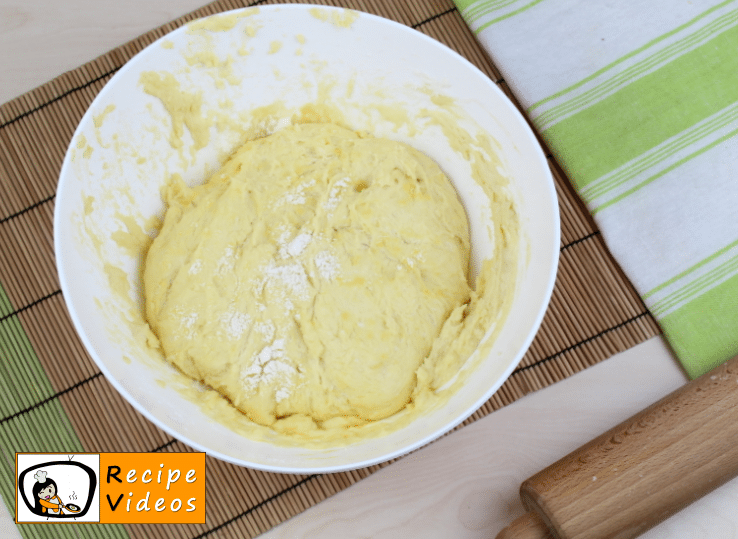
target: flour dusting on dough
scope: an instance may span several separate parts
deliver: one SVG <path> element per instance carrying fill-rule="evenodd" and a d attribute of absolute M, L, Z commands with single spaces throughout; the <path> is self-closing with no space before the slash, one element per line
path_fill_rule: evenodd
<path fill-rule="evenodd" d="M 234 340 L 240 339 L 250 327 L 251 323 L 251 317 L 246 313 L 229 310 L 221 316 L 221 323 L 229 339 Z"/>
<path fill-rule="evenodd" d="M 259 386 L 263 384 L 275 388 L 275 398 L 278 403 L 283 401 L 291 395 L 293 387 L 293 380 L 298 373 L 290 363 L 284 360 L 285 356 L 284 340 L 280 339 L 263 348 L 253 359 L 250 366 L 242 371 L 241 380 L 245 391 L 249 394 L 256 392 Z"/>

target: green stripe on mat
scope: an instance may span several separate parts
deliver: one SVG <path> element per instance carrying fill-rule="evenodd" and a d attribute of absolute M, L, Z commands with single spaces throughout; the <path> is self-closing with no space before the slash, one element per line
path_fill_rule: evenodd
<path fill-rule="evenodd" d="M 638 177 L 642 177 L 650 170 L 664 173 L 668 167 L 664 164 L 674 160 L 674 156 L 684 154 L 691 147 L 690 157 L 714 144 L 732 136 L 735 131 L 727 131 L 733 126 L 738 118 L 738 102 L 697 124 L 675 137 L 668 139 L 622 167 L 590 183 L 581 193 L 584 198 L 591 201 L 605 196 L 608 192 L 615 191 L 635 182 Z M 722 138 L 719 133 L 726 133 Z"/>
<path fill-rule="evenodd" d="M 494 24 L 523 12 L 543 1 L 544 0 L 454 0 L 455 5 L 465 20 L 471 27 L 474 33 L 477 34 L 483 30 Z M 497 16 L 493 16 L 496 12 Z"/>
<path fill-rule="evenodd" d="M 738 39 L 738 27 L 734 27 L 661 68 L 639 79 L 605 99 L 545 130 L 542 135 L 553 148 L 566 148 L 558 156 L 579 189 L 642 154 L 653 147 L 735 102 L 738 98 L 738 58 L 733 45 Z"/>
<path fill-rule="evenodd" d="M 12 516 L 15 512 L 15 456 L 16 452 L 48 452 L 79 453 L 85 450 L 59 400 L 51 398 L 54 394 L 52 386 L 21 324 L 5 291 L 0 284 L 0 369 L 0 492 Z M 29 524 L 17 525 L 21 535 L 27 539 L 129 538 L 125 528 L 120 525 L 102 525 L 66 524 Z"/>
<path fill-rule="evenodd" d="M 457 7 L 461 12 L 473 4 L 479 0 L 455 0 L 455 3 Z"/>
<path fill-rule="evenodd" d="M 612 71 L 614 74 L 610 75 L 596 86 L 547 110 L 536 117 L 536 125 L 548 126 L 564 115 L 585 108 L 613 89 L 630 83 L 660 64 L 665 64 L 682 55 L 696 44 L 734 24 L 738 16 L 738 11 L 732 11 L 713 21 L 708 23 L 703 27 L 698 26 L 705 17 L 735 1 L 727 0 L 721 4 L 714 6 L 688 22 L 662 35 L 643 46 L 625 55 L 574 84 L 535 103 L 528 108 L 528 112 L 532 113 L 546 103 L 563 96 Z M 658 48 L 661 43 L 691 26 L 697 26 L 693 33 L 661 49 Z M 650 49 L 656 50 L 627 68 L 618 67 Z"/>
<path fill-rule="evenodd" d="M 464 12 L 464 14 L 470 21 L 474 22 L 480 17 L 485 15 L 493 11 L 499 10 L 509 6 L 509 5 L 514 3 L 518 0 L 488 0 L 477 3 Z"/>
<path fill-rule="evenodd" d="M 519 2 L 524 4 L 522 6 L 514 10 L 499 16 L 493 19 L 486 22 L 477 28 L 473 30 L 476 35 L 492 25 L 519 14 L 538 4 L 544 0 L 532 0 L 527 3 Z M 483 13 L 480 17 L 486 14 L 488 13 Z"/>
<path fill-rule="evenodd" d="M 704 291 L 713 288 L 715 284 L 724 280 L 729 276 L 738 273 L 738 256 L 721 265 L 713 269 L 708 273 L 694 280 L 676 292 L 660 301 L 655 303 L 652 307 L 652 312 L 658 316 L 666 316 L 668 311 L 675 310 L 680 304 L 685 303 L 704 293 Z M 738 289 L 734 292 L 738 293 Z"/>
<path fill-rule="evenodd" d="M 0 321 L 0 419 L 4 419 L 32 406 L 36 403 L 53 396 L 54 392 L 51 384 L 35 354 L 17 316 L 10 316 Z M 4 311 L 9 302 L 4 292 L 0 286 L 0 302 Z M 7 311 L 12 313 L 12 308 Z"/>
<path fill-rule="evenodd" d="M 738 132 L 738 130 L 734 130 L 711 142 L 701 147 L 698 147 L 695 151 L 643 181 L 634 185 L 629 189 L 622 193 L 606 201 L 602 202 L 591 210 L 592 215 L 595 215 L 604 209 L 615 204 L 668 173 L 694 158 L 701 155 L 715 147 L 734 137 Z"/>
<path fill-rule="evenodd" d="M 738 247 L 738 239 L 737 239 L 717 251 L 711 255 L 705 258 L 689 268 L 676 275 L 670 279 L 644 294 L 641 296 L 644 300 L 649 299 L 665 288 L 684 278 L 690 274 L 712 262 L 719 257 L 726 254 L 732 249 Z"/>
<path fill-rule="evenodd" d="M 660 323 L 665 334 L 679 357 L 684 359 L 682 363 L 691 379 L 738 354 L 738 344 L 733 333 L 726 332 L 725 328 L 738 327 L 738 305 L 735 300 L 738 296 L 738 275 L 734 275 L 685 305 L 660 319 Z"/>

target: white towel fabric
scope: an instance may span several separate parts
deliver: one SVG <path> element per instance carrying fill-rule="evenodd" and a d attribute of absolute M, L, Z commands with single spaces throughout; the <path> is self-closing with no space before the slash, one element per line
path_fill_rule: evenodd
<path fill-rule="evenodd" d="M 738 353 L 738 0 L 620 0 L 455 0 L 460 12 L 505 79 L 591 211 L 613 255 L 635 286 L 690 376 L 696 377 Z"/>

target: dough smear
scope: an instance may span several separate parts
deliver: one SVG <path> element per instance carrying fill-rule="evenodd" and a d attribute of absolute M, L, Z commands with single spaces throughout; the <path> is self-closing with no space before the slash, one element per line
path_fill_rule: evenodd
<path fill-rule="evenodd" d="M 405 408 L 430 377 L 421 375 L 433 350 L 448 347 L 437 342 L 441 334 L 454 337 L 458 332 L 442 330 L 449 320 L 458 327 L 474 294 L 469 285 L 469 232 L 466 214 L 450 181 L 429 157 L 404 144 L 358 133 L 330 124 L 305 124 L 288 127 L 269 136 L 247 142 L 204 184 L 191 188 L 175 175 L 164 192 L 167 209 L 162 228 L 147 254 L 144 275 L 146 316 L 168 360 L 185 373 L 219 391 L 254 422 L 268 426 L 283 424 L 310 429 L 355 426 L 385 418 Z"/>

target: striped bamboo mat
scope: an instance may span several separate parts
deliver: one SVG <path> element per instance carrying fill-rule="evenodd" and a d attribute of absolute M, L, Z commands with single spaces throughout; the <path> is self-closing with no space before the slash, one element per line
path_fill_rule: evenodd
<path fill-rule="evenodd" d="M 277 2 L 221 0 L 157 29 L 0 107 L 0 449 L 0 494 L 11 506 L 14 499 L 14 452 L 186 451 L 190 450 L 148 422 L 119 396 L 87 355 L 70 322 L 58 284 L 52 242 L 52 219 L 57 176 L 74 128 L 99 90 L 132 56 L 153 41 L 191 19 L 230 9 Z M 510 403 L 529 392 L 550 385 L 659 333 L 658 327 L 605 248 L 602 237 L 556 163 L 549 157 L 560 201 L 562 234 L 560 267 L 553 298 L 538 335 L 514 375 L 467 423 Z M 278 475 L 242 468 L 207 458 L 207 523 L 203 525 L 53 526 L 19 525 L 23 537 L 239 538 L 255 536 L 371 474 L 381 465 L 352 472 L 322 475 Z M 401 22 L 439 40 L 469 59 L 510 95 L 505 82 L 475 40 L 451 0 L 335 0 L 322 3 L 366 11 Z"/>

